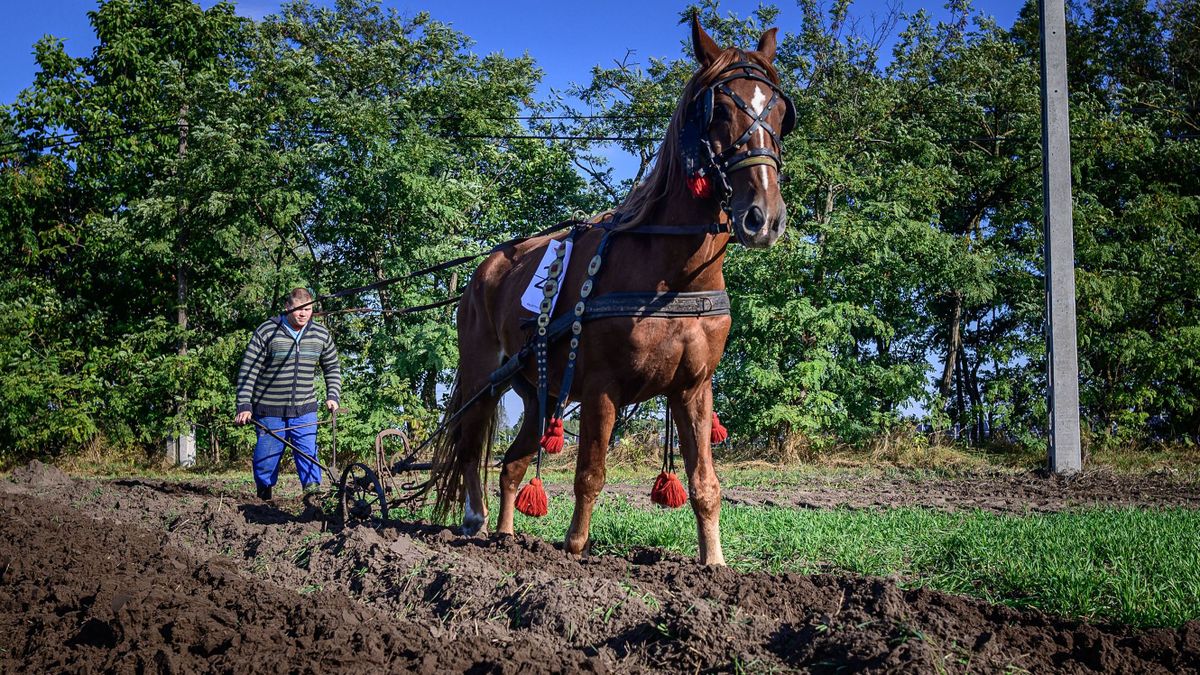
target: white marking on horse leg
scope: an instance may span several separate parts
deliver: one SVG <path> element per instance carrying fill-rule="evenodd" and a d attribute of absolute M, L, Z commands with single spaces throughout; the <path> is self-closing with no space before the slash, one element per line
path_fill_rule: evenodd
<path fill-rule="evenodd" d="M 719 520 L 715 517 L 700 525 L 700 538 L 703 555 L 702 563 L 710 565 L 725 565 L 720 537 Z"/>

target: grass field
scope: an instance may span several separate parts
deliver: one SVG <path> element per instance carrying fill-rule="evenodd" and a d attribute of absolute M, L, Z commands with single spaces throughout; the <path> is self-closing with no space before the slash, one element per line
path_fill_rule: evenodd
<path fill-rule="evenodd" d="M 1200 513 L 1184 509 L 1157 511 L 1126 509 L 1009 516 L 978 512 L 953 514 L 924 509 L 821 511 L 758 507 L 728 507 L 722 510 L 722 537 L 729 564 L 739 569 L 812 572 L 837 570 L 881 576 L 898 576 L 906 586 L 926 586 L 1017 606 L 1029 606 L 1071 616 L 1108 619 L 1140 626 L 1175 626 L 1200 615 Z M 689 508 L 668 512 L 639 510 L 614 497 L 597 509 L 591 529 L 596 551 L 621 553 L 637 546 L 653 546 L 693 556 L 697 548 L 694 521 Z M 560 538 L 570 521 L 570 503 L 558 499 L 545 519 L 518 518 L 518 530 L 551 539 Z"/>
<path fill-rule="evenodd" d="M 730 506 L 722 509 L 722 538 L 728 564 L 744 571 L 846 572 L 897 578 L 903 587 L 928 587 L 1019 607 L 1034 607 L 1056 614 L 1141 626 L 1177 626 L 1200 615 L 1200 512 L 1186 509 L 1098 509 L 1050 514 L 1000 515 L 978 511 L 950 513 L 921 508 L 878 510 L 823 510 Z M 619 496 L 603 496 L 594 513 L 591 532 L 593 552 L 623 554 L 637 547 L 656 547 L 690 556 L 696 555 L 695 524 L 690 509 L 650 510 L 635 508 Z M 536 519 L 517 514 L 516 530 L 554 541 L 561 540 L 569 523 L 572 500 L 554 497 L 547 517 Z M 396 513 L 408 518 L 425 514 Z"/>

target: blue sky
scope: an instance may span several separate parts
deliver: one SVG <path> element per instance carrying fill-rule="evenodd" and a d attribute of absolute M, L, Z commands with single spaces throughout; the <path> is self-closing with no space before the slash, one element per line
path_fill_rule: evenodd
<path fill-rule="evenodd" d="M 546 74 L 539 92 L 544 98 L 551 88 L 562 90 L 574 82 L 587 83 L 591 68 L 598 64 L 610 65 L 632 51 L 632 63 L 647 64 L 651 57 L 677 57 L 688 34 L 687 26 L 678 24 L 678 14 L 687 5 L 686 0 L 657 0 L 565 3 L 560 0 L 441 0 L 437 2 L 415 0 L 383 0 L 383 4 L 409 16 L 423 10 L 474 39 L 477 54 L 501 52 L 512 58 L 529 52 Z M 10 103 L 34 78 L 36 67 L 32 53 L 33 43 L 46 34 L 64 39 L 69 55 L 84 56 L 96 45 L 86 13 L 97 7 L 97 0 L 4 0 L 6 25 L 0 47 L 0 103 Z M 867 32 L 893 7 L 910 14 L 923 9 L 937 19 L 948 16 L 942 0 L 853 0 L 850 16 L 859 21 L 860 30 Z M 1023 0 L 975 0 L 976 12 L 994 17 L 1002 27 L 1012 26 Z M 279 10 L 279 0 L 233 0 L 239 14 L 258 20 Z M 618 180 L 632 176 L 638 166 L 634 158 L 615 148 L 600 150 L 611 162 Z M 781 0 L 775 4 L 782 10 L 777 24 L 783 33 L 798 30 L 800 13 L 793 0 Z M 722 11 L 747 16 L 760 4 L 757 0 L 722 0 Z M 330 5 L 334 0 L 312 0 L 315 5 Z M 199 0 L 208 8 L 217 0 Z"/>
<path fill-rule="evenodd" d="M 436 2 L 405 0 L 384 0 L 384 4 L 408 15 L 425 10 L 476 40 L 477 53 L 502 52 L 509 56 L 532 55 L 546 72 L 545 86 L 562 88 L 573 82 L 586 82 L 591 66 L 622 58 L 628 49 L 635 51 L 635 60 L 644 63 L 652 56 L 677 57 L 687 33 L 686 27 L 677 24 L 678 14 L 686 4 L 683 0 L 657 0 L 565 3 L 560 0 L 443 0 Z M 31 45 L 46 33 L 66 40 L 68 54 L 84 55 L 95 45 L 86 13 L 97 6 L 96 0 L 5 0 L 5 39 L 0 42 L 0 102 L 13 102 L 18 92 L 32 81 L 35 71 Z M 869 28 L 873 16 L 880 17 L 893 4 L 908 14 L 923 8 L 938 18 L 947 15 L 942 3 L 936 0 L 855 0 L 850 11 Z M 976 0 L 977 10 L 995 17 L 1003 27 L 1011 25 L 1021 4 L 1020 0 Z M 258 19 L 278 10 L 280 3 L 273 0 L 236 0 L 239 14 Z M 797 28 L 799 12 L 791 0 L 777 2 L 782 11 L 779 25 L 784 32 Z M 760 3 L 750 0 L 724 0 L 721 8 L 745 16 Z M 212 6 L 214 0 L 201 0 L 203 6 Z M 317 0 L 316 4 L 330 4 L 324 0 Z"/>

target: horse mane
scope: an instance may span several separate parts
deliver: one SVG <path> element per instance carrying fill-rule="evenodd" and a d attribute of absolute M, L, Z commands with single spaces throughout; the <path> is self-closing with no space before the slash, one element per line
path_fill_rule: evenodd
<path fill-rule="evenodd" d="M 648 223 L 661 203 L 676 199 L 692 199 L 686 188 L 686 182 L 679 147 L 679 131 L 686 121 L 689 106 L 699 92 L 717 79 L 718 74 L 743 58 L 762 68 L 773 82 L 778 84 L 779 76 L 773 64 L 757 52 L 729 48 L 722 51 L 712 63 L 693 74 L 686 85 L 668 126 L 666 134 L 656 154 L 654 165 L 647 177 L 633 188 L 621 205 L 600 215 L 601 220 L 620 214 L 620 222 L 615 229 L 624 230 Z"/>

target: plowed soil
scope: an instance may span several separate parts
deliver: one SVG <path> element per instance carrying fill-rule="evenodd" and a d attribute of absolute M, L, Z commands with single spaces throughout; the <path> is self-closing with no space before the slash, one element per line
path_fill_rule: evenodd
<path fill-rule="evenodd" d="M 698 671 L 1125 672 L 1196 672 L 1200 661 L 1200 621 L 1179 628 L 1138 631 L 1119 626 L 1095 625 L 925 590 L 903 590 L 887 579 L 840 576 L 750 573 L 701 567 L 689 560 L 648 548 L 623 556 L 566 556 L 556 544 L 528 537 L 464 538 L 439 525 L 403 524 L 382 528 L 330 529 L 314 498 L 289 497 L 263 505 L 244 482 L 78 481 L 46 465 L 29 465 L 0 482 L 0 672 L 86 671 L 103 672 L 694 672 Z"/>

